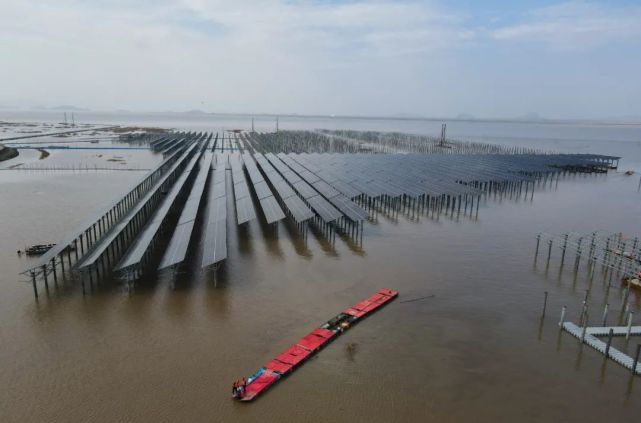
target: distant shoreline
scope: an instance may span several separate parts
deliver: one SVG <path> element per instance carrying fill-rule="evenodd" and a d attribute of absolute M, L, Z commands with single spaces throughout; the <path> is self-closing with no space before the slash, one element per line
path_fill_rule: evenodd
<path fill-rule="evenodd" d="M 610 119 L 605 118 L 599 119 L 562 119 L 542 118 L 538 119 L 516 118 L 485 118 L 463 117 L 433 117 L 411 116 L 383 116 L 306 114 L 286 113 L 281 114 L 271 113 L 247 113 L 225 112 L 208 112 L 196 110 L 192 111 L 130 111 L 120 110 L 116 111 L 98 110 L 94 111 L 88 110 L 83 112 L 79 115 L 128 116 L 144 115 L 153 116 L 176 116 L 209 117 L 221 116 L 225 117 L 260 118 L 268 118 L 272 119 L 281 118 L 304 119 L 310 118 L 321 119 L 350 120 L 348 119 L 370 120 L 409 121 L 442 122 L 500 123 L 509 124 L 568 125 L 603 126 L 641 126 L 641 117 L 636 120 L 627 120 L 614 118 Z M 59 114 L 59 111 L 45 110 L 40 111 L 32 110 L 5 110 L 0 111 L 0 121 L 6 119 L 2 117 L 2 113 L 11 113 L 27 115 L 50 114 Z"/>

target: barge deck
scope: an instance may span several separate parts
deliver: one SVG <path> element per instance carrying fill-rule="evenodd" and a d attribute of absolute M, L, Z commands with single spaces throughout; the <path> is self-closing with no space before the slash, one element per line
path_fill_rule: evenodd
<path fill-rule="evenodd" d="M 290 374 L 303 363 L 361 319 L 389 302 L 398 296 L 398 292 L 384 288 L 367 298 L 347 308 L 324 324 L 310 332 L 262 367 L 243 382 L 234 384 L 233 397 L 241 401 L 250 401 L 276 383 L 282 378 Z"/>

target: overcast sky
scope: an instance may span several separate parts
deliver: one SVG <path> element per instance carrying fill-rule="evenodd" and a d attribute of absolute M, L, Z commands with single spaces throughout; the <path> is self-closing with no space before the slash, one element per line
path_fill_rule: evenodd
<path fill-rule="evenodd" d="M 122 109 L 148 111 L 199 109 L 216 112 L 384 115 L 410 114 L 434 117 L 455 116 L 463 112 L 478 117 L 512 117 L 534 112 L 553 118 L 594 118 L 641 115 L 641 4 L 637 1 L 588 2 L 468 0 L 440 1 L 322 1 L 108 0 L 0 0 L 0 106 L 28 107 L 34 105 L 53 106 L 67 104 L 99 110 Z"/>

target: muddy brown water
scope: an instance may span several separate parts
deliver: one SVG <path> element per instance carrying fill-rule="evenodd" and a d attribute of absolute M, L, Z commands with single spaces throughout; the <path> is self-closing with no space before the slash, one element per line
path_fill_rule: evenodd
<path fill-rule="evenodd" d="M 199 258 L 197 252 L 183 272 L 148 277 L 129 293 L 116 281 L 105 282 L 84 298 L 76 282 L 61 280 L 35 302 L 30 284 L 20 282 L 17 275 L 29 262 L 14 252 L 28 243 L 53 241 L 124 191 L 143 175 L 135 172 L 5 172 L 0 174 L 0 422 L 228 421 L 334 421 L 338 422 L 443 421 L 511 422 L 516 421 L 637 421 L 641 408 L 641 379 L 586 347 L 581 348 L 571 335 L 559 334 L 556 324 L 562 304 L 569 305 L 568 319 L 576 321 L 588 281 L 584 270 L 574 282 L 570 269 L 559 272 L 558 254 L 546 272 L 544 259 L 533 264 L 535 233 L 572 231 L 641 234 L 641 197 L 637 190 L 638 179 L 619 174 L 567 177 L 555 187 L 540 188 L 531 200 L 486 199 L 481 205 L 478 220 L 380 215 L 366 225 L 361 249 L 337 236 L 334 245 L 311 231 L 305 243 L 292 228 L 281 223 L 276 234 L 256 221 L 240 232 L 229 219 L 229 258 L 218 274 L 193 272 Z M 248 375 L 308 331 L 381 286 L 399 290 L 401 297 L 350 330 L 252 404 L 240 404 L 230 399 L 231 381 Z M 590 303 L 600 311 L 604 301 L 604 283 L 596 277 Z M 610 292 L 611 317 L 621 308 L 619 286 Z M 539 320 L 544 291 L 550 292 L 546 319 Z M 616 347 L 632 352 L 640 337 L 626 343 L 617 339 Z M 633 296 L 633 308 L 639 312 L 641 298 Z M 424 300 L 406 303 L 400 301 L 434 295 Z"/>

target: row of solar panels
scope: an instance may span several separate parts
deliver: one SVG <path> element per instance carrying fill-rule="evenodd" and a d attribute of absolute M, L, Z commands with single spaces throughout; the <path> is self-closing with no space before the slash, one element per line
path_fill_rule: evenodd
<path fill-rule="evenodd" d="M 210 179 L 206 205 L 205 230 L 202 253 L 202 267 L 205 268 L 227 259 L 227 239 L 226 235 L 227 213 L 226 179 L 225 162 L 220 156 L 213 153 L 219 138 L 217 133 L 213 143 L 211 133 L 205 143 L 202 156 L 199 161 L 198 172 L 182 211 L 177 225 L 159 266 L 159 270 L 171 267 L 183 262 L 186 258 L 196 220 L 208 179 Z"/>
<path fill-rule="evenodd" d="M 287 198 L 293 193 L 297 193 L 307 207 L 312 209 L 324 222 L 333 222 L 345 216 L 350 220 L 356 222 L 367 219 L 369 215 L 364 209 L 355 203 L 348 197 L 317 176 L 311 169 L 283 154 L 276 155 L 268 153 L 264 156 L 270 165 L 267 169 L 274 168 L 281 180 L 272 183 L 277 191 L 283 191 L 281 197 Z M 249 135 L 243 134 L 247 143 L 254 148 L 260 147 L 253 134 Z"/>
<path fill-rule="evenodd" d="M 195 170 L 199 161 L 203 156 L 212 138 L 212 134 L 202 133 L 197 135 L 195 144 L 187 150 L 187 154 L 191 157 L 188 163 L 173 183 L 157 206 L 152 216 L 138 235 L 114 270 L 122 270 L 141 265 L 145 259 L 152 251 L 160 229 L 167 220 L 172 209 L 178 204 L 179 198 L 187 187 L 187 181 Z M 187 233 L 184 226 L 180 226 L 180 222 L 175 230 L 169 245 L 165 251 L 174 254 L 184 248 L 185 252 L 191 235 L 191 230 Z M 192 221 L 192 228 L 196 215 L 200 198 L 196 198 L 194 189 L 198 189 L 198 184 L 193 184 L 190 193 L 190 198 L 182 208 L 181 220 Z M 207 173 L 203 175 L 201 166 L 195 181 L 204 184 Z M 184 144 L 179 143 L 177 148 L 183 148 Z M 169 149 L 180 151 L 172 145 Z"/>
<path fill-rule="evenodd" d="M 352 221 L 357 222 L 368 219 L 369 215 L 368 212 L 354 202 L 348 197 L 340 192 L 318 176 L 316 173 L 312 172 L 313 167 L 308 162 L 295 160 L 291 157 L 281 153 L 277 156 L 307 182 L 326 199 Z"/>
<path fill-rule="evenodd" d="M 173 168 L 173 166 L 182 154 L 182 151 L 177 151 L 164 159 L 155 169 L 144 175 L 140 182 L 137 184 L 122 198 L 112 203 L 98 212 L 81 224 L 74 230 L 70 231 L 64 238 L 58 241 L 54 247 L 49 250 L 38 259 L 29 265 L 25 272 L 37 270 L 46 265 L 72 243 L 89 230 L 106 215 L 111 212 L 116 219 L 120 219 L 130 211 L 126 206 L 120 207 L 116 206 L 125 204 L 124 198 L 131 198 L 136 203 L 148 193 L 165 174 Z M 153 142 L 162 141 L 169 137 L 164 137 Z M 107 234 L 111 233 L 113 228 L 108 228 Z M 103 238 L 100 238 L 99 244 L 103 243 Z M 192 140 L 187 140 L 186 145 L 192 142 Z M 103 219 L 103 224 L 107 223 Z"/>
<path fill-rule="evenodd" d="M 334 207 L 326 200 L 310 185 L 305 181 L 291 168 L 272 153 L 264 155 L 270 163 L 280 172 L 282 176 L 300 195 L 304 201 L 324 222 L 329 223 L 337 220 L 342 217 L 342 213 Z"/>
<path fill-rule="evenodd" d="M 255 154 L 254 159 L 263 171 L 269 182 L 274 189 L 281 202 L 297 223 L 302 223 L 313 218 L 315 216 L 313 211 L 299 198 L 295 192 L 278 172 L 262 154 Z"/>
<path fill-rule="evenodd" d="M 240 225 L 248 222 L 256 218 L 250 192 L 247 183 L 243 169 L 243 165 L 239 154 L 229 154 L 229 158 L 232 174 L 232 179 L 236 210 L 237 224 Z"/>
<path fill-rule="evenodd" d="M 154 186 L 131 213 L 118 223 L 115 231 L 107 236 L 115 239 L 144 207 L 148 209 L 150 199 L 162 191 L 163 195 L 162 200 L 156 204 L 150 218 L 131 244 L 114 270 L 134 269 L 141 265 L 151 252 L 160 228 L 188 186 L 187 181 L 194 175 L 194 181 L 189 191 L 189 195 L 182 208 L 178 222 L 162 258 L 159 269 L 173 266 L 185 260 L 197 215 L 210 171 L 214 165 L 214 154 L 210 151 L 212 134 L 199 134 L 196 142 L 183 150 L 179 159 Z M 203 268 L 225 259 L 227 255 L 226 244 L 226 199 L 225 166 L 213 171 L 209 200 L 211 204 L 207 208 L 208 213 L 203 254 Z M 98 248 L 82 261 L 80 268 L 91 265 L 103 252 Z M 104 248 L 109 246 L 111 240 L 107 239 Z"/>
<path fill-rule="evenodd" d="M 159 266 L 159 270 L 167 268 L 183 262 L 185 259 L 203 194 L 206 184 L 214 154 L 208 150 L 204 154 L 199 164 L 199 170 L 195 181 L 181 214 L 177 225 Z"/>
<path fill-rule="evenodd" d="M 207 208 L 207 213 L 203 248 L 202 267 L 205 268 L 219 263 L 227 258 L 227 204 L 226 181 L 226 162 L 221 160 L 221 156 L 217 155 L 216 161 L 212 163 L 213 170 L 212 175 L 212 179 L 209 185 Z"/>
<path fill-rule="evenodd" d="M 151 207 L 155 207 L 158 200 L 159 196 L 166 187 L 172 185 L 172 181 L 178 177 L 182 172 L 183 168 L 198 148 L 196 143 L 189 146 L 181 155 L 167 172 L 158 180 L 153 185 L 147 192 L 127 214 L 110 229 L 110 231 L 101 238 L 98 244 L 93 247 L 91 251 L 76 264 L 76 267 L 81 270 L 93 266 L 96 262 L 117 239 L 121 238 L 133 220 L 138 218 L 147 210 Z"/>
<path fill-rule="evenodd" d="M 581 165 L 592 166 L 603 157 L 580 157 L 569 155 L 434 155 L 406 154 L 375 155 L 359 154 L 291 154 L 286 156 L 300 164 L 349 198 L 354 198 L 363 194 L 373 198 L 383 196 L 398 197 L 403 195 L 414 197 L 426 194 L 436 196 L 445 194 L 449 195 L 478 194 L 479 191 L 466 184 L 478 181 L 506 182 L 511 181 L 533 181 L 537 173 L 555 172 L 564 167 Z"/>
<path fill-rule="evenodd" d="M 187 165 L 168 191 L 148 222 L 115 268 L 115 270 L 122 270 L 134 266 L 138 266 L 143 262 L 144 258 L 151 250 L 160 228 L 167 219 L 170 211 L 174 206 L 179 196 L 183 191 L 187 180 L 196 166 L 196 164 L 201 157 L 202 150 L 192 156 Z"/>
<path fill-rule="evenodd" d="M 276 156 L 268 152 L 265 156 L 283 177 L 324 220 L 331 221 L 333 210 L 325 207 L 327 202 L 316 200 L 318 193 L 351 220 L 367 219 L 367 212 L 350 200 L 363 195 L 373 198 L 384 196 L 395 197 L 415 197 L 425 195 L 429 196 L 479 194 L 480 190 L 473 187 L 473 183 L 479 181 L 505 182 L 510 181 L 534 181 L 537 173 L 554 172 L 566 166 L 597 166 L 603 161 L 612 160 L 610 156 L 588 155 L 429 155 L 414 154 L 402 155 L 338 154 L 287 154 L 281 153 Z"/>
<path fill-rule="evenodd" d="M 240 148 L 236 134 L 233 132 L 223 132 L 221 138 L 219 138 L 215 149 L 221 152 L 232 152 L 236 151 L 236 152 L 240 150 Z"/>
<path fill-rule="evenodd" d="M 384 196 L 397 198 L 402 196 L 415 197 L 426 195 L 432 196 L 478 194 L 479 190 L 467 183 L 478 181 L 492 181 L 499 182 L 515 180 L 528 181 L 535 179 L 522 172 L 551 171 L 549 155 L 529 155 L 523 160 L 521 156 L 499 155 L 469 155 L 465 156 L 445 155 L 381 155 L 359 154 L 278 154 L 278 156 L 269 153 L 264 155 L 289 185 L 280 189 L 286 192 L 291 186 L 325 221 L 332 221 L 332 210 L 323 199 L 327 199 L 331 205 L 352 220 L 367 219 L 367 212 L 350 200 L 363 195 L 373 198 Z M 552 167 L 561 164 L 565 161 L 575 163 L 577 158 L 573 157 L 567 160 L 560 156 L 552 161 Z M 259 143 L 252 137 L 246 137 L 254 148 L 260 148 Z M 535 165 L 528 161 L 536 156 Z M 589 163 L 595 157 L 586 157 Z M 319 193 L 321 201 L 315 199 Z"/>
<path fill-rule="evenodd" d="M 254 191 L 258 199 L 264 214 L 266 220 L 268 224 L 272 224 L 285 218 L 285 215 L 264 178 L 260 172 L 252 156 L 248 153 L 244 153 L 242 156 L 243 162 L 253 185 Z"/>
<path fill-rule="evenodd" d="M 150 146 L 154 152 L 161 152 L 165 156 L 175 151 L 186 141 L 190 140 L 201 139 L 205 134 L 201 133 L 189 132 L 175 132 L 177 133 L 172 133 L 160 139 L 150 143 Z"/>
<path fill-rule="evenodd" d="M 371 161 L 363 161 L 359 159 L 331 158 L 325 162 L 323 157 L 300 155 L 296 160 L 315 163 L 317 167 L 322 169 L 319 174 L 347 195 L 356 196 L 364 194 L 372 198 L 377 198 L 382 196 L 395 197 L 400 197 L 404 195 L 411 197 L 417 197 L 425 194 L 430 195 L 475 193 L 475 190 L 460 184 L 456 179 L 447 178 L 442 168 L 433 178 L 425 174 L 425 165 L 413 163 L 403 155 L 384 155 L 389 157 L 379 166 L 377 157 Z"/>

